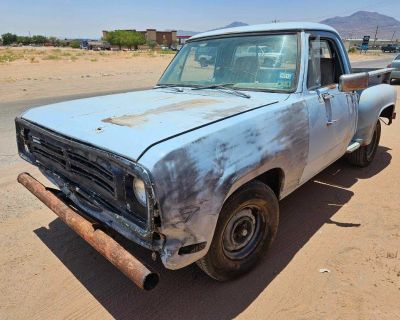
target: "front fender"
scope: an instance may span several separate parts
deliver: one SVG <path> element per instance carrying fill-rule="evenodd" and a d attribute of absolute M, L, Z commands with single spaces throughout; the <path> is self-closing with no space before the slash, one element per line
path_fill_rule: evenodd
<path fill-rule="evenodd" d="M 397 97 L 396 89 L 387 84 L 381 84 L 366 89 L 362 92 L 359 103 L 357 130 L 353 140 L 361 143 L 361 145 L 368 145 L 371 141 L 376 123 L 377 122 L 382 111 L 387 108 L 395 105 Z"/>
<path fill-rule="evenodd" d="M 141 159 L 150 170 L 153 176 L 156 194 L 160 204 L 161 224 L 159 230 L 165 237 L 165 244 L 161 254 L 162 263 L 169 269 L 178 269 L 196 261 L 206 254 L 210 246 L 221 209 L 228 195 L 248 181 L 270 169 L 281 168 L 285 175 L 284 191 L 298 184 L 307 160 L 308 152 L 308 111 L 304 102 L 272 105 L 222 121 L 164 142 L 151 150 Z M 186 254 L 180 254 L 180 248 L 204 243 L 200 250 Z"/>

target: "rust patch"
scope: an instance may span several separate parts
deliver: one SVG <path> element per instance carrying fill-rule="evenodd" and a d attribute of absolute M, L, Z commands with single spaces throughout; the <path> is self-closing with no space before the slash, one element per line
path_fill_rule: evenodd
<path fill-rule="evenodd" d="M 109 123 L 122 126 L 134 127 L 139 125 L 148 121 L 148 116 L 153 115 L 157 115 L 165 113 L 185 110 L 214 104 L 221 102 L 215 99 L 193 99 L 191 100 L 170 104 L 157 108 L 151 109 L 140 114 L 125 115 L 118 117 L 110 117 L 102 120 L 102 122 Z"/>
<path fill-rule="evenodd" d="M 245 106 L 238 106 L 230 108 L 222 109 L 216 109 L 208 111 L 206 113 L 204 117 L 204 119 L 211 121 L 219 119 L 230 115 L 239 113 L 245 111 L 249 109 L 249 107 L 244 105 Z"/>

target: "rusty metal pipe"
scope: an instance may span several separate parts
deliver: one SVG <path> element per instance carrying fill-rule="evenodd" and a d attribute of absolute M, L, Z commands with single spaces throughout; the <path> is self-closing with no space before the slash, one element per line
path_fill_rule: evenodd
<path fill-rule="evenodd" d="M 95 229 L 90 222 L 78 214 L 68 206 L 54 194 L 46 189 L 44 185 L 27 173 L 20 173 L 17 180 L 56 214 L 72 229 L 108 260 L 131 280 L 140 288 L 146 290 L 151 290 L 156 286 L 159 280 L 158 274 L 152 272 L 118 243 L 112 238 L 100 229 Z"/>

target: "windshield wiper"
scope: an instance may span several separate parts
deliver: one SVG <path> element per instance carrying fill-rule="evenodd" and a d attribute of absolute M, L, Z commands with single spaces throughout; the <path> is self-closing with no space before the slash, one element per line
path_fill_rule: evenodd
<path fill-rule="evenodd" d="M 183 92 L 183 90 L 181 87 L 180 89 L 178 85 L 156 85 L 156 86 L 152 88 L 154 89 L 158 89 L 162 88 L 160 89 L 168 88 L 173 90 L 177 92 Z"/>
<path fill-rule="evenodd" d="M 251 98 L 251 96 L 237 89 L 231 87 L 229 87 L 234 85 L 234 83 L 227 83 L 223 84 L 216 84 L 212 85 L 200 86 L 192 88 L 192 90 L 214 89 L 219 89 L 226 90 L 227 93 L 236 94 L 234 95 L 240 96 L 247 99 Z"/>

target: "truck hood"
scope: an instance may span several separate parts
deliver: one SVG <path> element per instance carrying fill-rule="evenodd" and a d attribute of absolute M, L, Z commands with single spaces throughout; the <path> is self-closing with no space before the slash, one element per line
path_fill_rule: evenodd
<path fill-rule="evenodd" d="M 143 91 L 132 92 L 75 100 L 48 105 L 31 109 L 21 116 L 26 120 L 71 138 L 114 153 L 136 161 L 147 148 L 161 141 L 214 122 L 258 107 L 278 102 L 287 98 L 288 94 L 252 92 L 250 100 L 221 91 L 211 90 L 204 90 L 194 91 L 185 89 L 185 92 L 175 92 L 170 89 L 155 89 Z"/>

